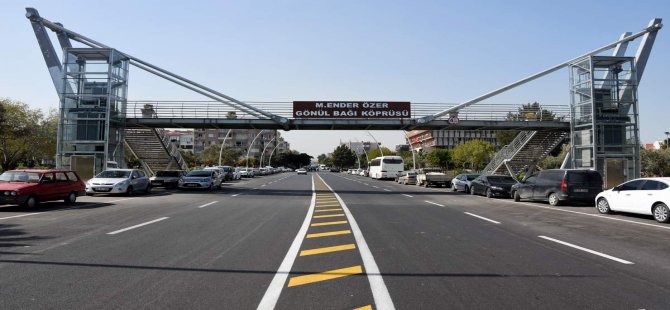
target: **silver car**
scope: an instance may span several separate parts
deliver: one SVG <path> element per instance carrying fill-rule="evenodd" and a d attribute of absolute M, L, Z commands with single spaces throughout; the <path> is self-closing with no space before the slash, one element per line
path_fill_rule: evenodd
<path fill-rule="evenodd" d="M 135 169 L 107 169 L 88 181 L 86 184 L 86 195 L 101 194 L 125 194 L 129 196 L 135 192 L 140 191 L 147 193 L 151 193 L 151 185 L 149 179 L 143 171 Z"/>
<path fill-rule="evenodd" d="M 215 188 L 221 188 L 221 178 L 217 177 L 216 171 L 212 170 L 195 170 L 190 172 L 178 182 L 178 187 L 181 189 L 194 189 L 198 188 L 211 190 Z"/>

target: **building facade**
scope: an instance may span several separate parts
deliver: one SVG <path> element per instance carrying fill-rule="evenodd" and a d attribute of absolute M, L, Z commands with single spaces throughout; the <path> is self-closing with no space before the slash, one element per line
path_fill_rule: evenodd
<path fill-rule="evenodd" d="M 350 141 L 346 142 L 340 142 L 340 145 L 345 145 L 353 151 L 358 155 L 362 155 L 365 153 L 369 152 L 371 150 L 379 149 L 381 145 L 380 143 L 367 141 L 357 141 L 355 142 Z"/>
<path fill-rule="evenodd" d="M 407 136 L 411 143 L 412 148 L 419 151 L 428 152 L 434 148 L 452 149 L 461 144 L 471 140 L 482 140 L 493 144 L 497 150 L 501 147 L 497 141 L 497 130 L 415 130 L 407 133 Z"/>

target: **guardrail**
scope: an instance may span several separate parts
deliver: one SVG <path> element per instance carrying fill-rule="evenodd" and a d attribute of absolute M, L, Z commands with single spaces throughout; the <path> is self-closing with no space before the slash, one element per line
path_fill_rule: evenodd
<path fill-rule="evenodd" d="M 227 118 L 244 119 L 259 119 L 258 117 L 216 101 L 128 101 L 126 109 L 126 118 L 171 118 L 175 119 L 202 118 L 223 119 Z M 549 121 L 562 122 L 569 121 L 570 109 L 568 105 L 545 105 L 529 108 L 514 104 L 478 104 L 460 110 L 458 114 L 459 120 L 524 121 Z M 247 102 L 247 104 L 282 117 L 293 119 L 293 109 L 292 102 Z M 432 115 L 457 104 L 443 103 L 412 103 L 411 117 L 415 118 Z M 449 119 L 448 115 L 437 119 Z"/>

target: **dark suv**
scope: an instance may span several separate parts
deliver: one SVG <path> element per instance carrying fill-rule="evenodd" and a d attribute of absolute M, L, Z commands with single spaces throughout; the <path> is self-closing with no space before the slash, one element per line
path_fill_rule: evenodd
<path fill-rule="evenodd" d="M 592 203 L 597 195 L 603 190 L 603 181 L 601 175 L 596 171 L 591 170 L 569 169 L 551 169 L 542 171 L 533 174 L 520 183 L 514 185 L 511 190 L 511 195 L 516 202 L 524 199 L 548 201 L 550 205 L 556 206 L 564 202 L 587 202 Z"/>

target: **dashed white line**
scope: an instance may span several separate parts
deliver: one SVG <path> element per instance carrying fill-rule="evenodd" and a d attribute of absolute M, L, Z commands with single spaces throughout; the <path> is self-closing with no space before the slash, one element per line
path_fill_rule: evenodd
<path fill-rule="evenodd" d="M 390 193 L 391 190 L 385 188 L 382 190 L 387 191 L 389 191 Z"/>
<path fill-rule="evenodd" d="M 465 214 L 487 221 L 497 224 L 501 224 L 500 222 L 486 218 L 485 217 L 470 213 L 471 212 L 464 212 Z"/>
<path fill-rule="evenodd" d="M 444 205 L 429 201 L 424 201 L 427 203 L 442 207 L 446 207 Z"/>
<path fill-rule="evenodd" d="M 199 208 L 203 208 L 216 203 L 219 201 L 212 201 L 214 202 L 207 203 L 198 207 Z"/>
<path fill-rule="evenodd" d="M 122 229 L 108 233 L 106 234 L 110 235 L 114 235 L 123 232 L 140 227 L 154 223 L 170 218 L 168 217 L 164 217 L 162 218 L 161 218 L 147 222 L 136 225 Z"/>
<path fill-rule="evenodd" d="M 612 256 L 599 252 L 592 250 L 579 246 L 566 242 L 552 238 L 540 235 L 539 237 L 543 239 L 547 240 L 561 244 L 577 249 L 593 254 L 599 256 L 625 264 L 633 264 L 635 263 L 625 260 Z"/>
<path fill-rule="evenodd" d="M 238 197 L 236 196 L 240 195 L 240 193 L 236 194 L 231 195 L 231 197 Z"/>
<path fill-rule="evenodd" d="M 123 201 L 134 199 L 135 199 L 134 197 L 132 198 L 126 198 L 114 200 L 109 201 L 105 202 L 101 202 L 104 203 L 109 203 Z"/>
<path fill-rule="evenodd" d="M 28 214 L 27 214 L 11 216 L 0 218 L 0 220 L 7 219 L 22 217 L 29 216 L 37 214 L 41 214 L 39 213 L 30 213 Z"/>
<path fill-rule="evenodd" d="M 402 195 L 410 198 L 414 198 L 414 196 L 406 194 L 400 194 Z"/>
<path fill-rule="evenodd" d="M 368 183 L 364 183 L 364 185 L 369 186 L 369 184 Z"/>
<path fill-rule="evenodd" d="M 377 186 L 373 186 L 373 188 L 380 188 Z"/>

